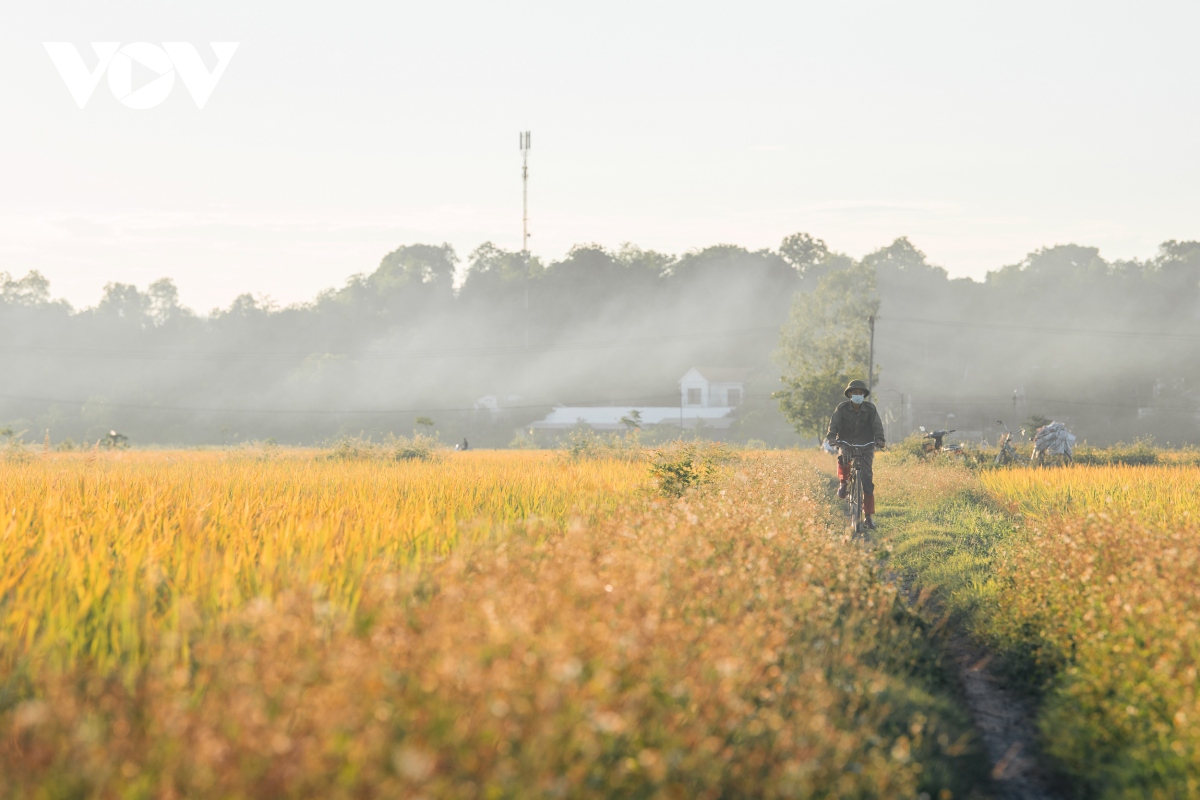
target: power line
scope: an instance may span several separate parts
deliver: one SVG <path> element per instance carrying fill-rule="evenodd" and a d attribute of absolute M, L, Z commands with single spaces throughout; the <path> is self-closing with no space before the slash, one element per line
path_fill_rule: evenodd
<path fill-rule="evenodd" d="M 883 321 L 940 326 L 975 328 L 980 329 L 1065 335 L 1081 335 L 1119 338 L 1128 337 L 1138 337 L 1189 340 L 1200 340 L 1200 333 L 1169 332 L 1163 331 L 1117 331 L 1111 330 L 1018 325 L 967 321 L 921 319 L 881 315 L 876 319 Z"/>
<path fill-rule="evenodd" d="M 937 398 L 922 399 L 919 395 L 914 396 L 910 395 L 912 406 L 929 405 L 935 405 L 940 408 L 952 408 L 958 406 L 972 406 L 976 407 L 999 406 L 1011 407 L 1012 397 L 999 397 L 995 399 L 985 398 Z M 1055 404 L 1111 408 L 1134 409 L 1153 407 L 1134 403 L 1078 400 L 1029 396 L 1022 395 L 1021 399 L 1023 403 L 1035 403 L 1049 405 Z"/>

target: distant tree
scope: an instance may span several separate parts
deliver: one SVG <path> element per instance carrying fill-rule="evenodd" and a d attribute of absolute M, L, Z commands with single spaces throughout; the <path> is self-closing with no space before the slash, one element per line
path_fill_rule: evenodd
<path fill-rule="evenodd" d="M 454 279 L 459 259 L 449 244 L 439 246 L 416 244 L 402 246 L 384 256 L 376 270 L 368 275 L 358 274 L 351 277 L 344 288 L 336 292 L 323 294 L 318 300 L 321 313 L 345 321 L 349 326 L 367 331 L 377 330 L 380 325 L 387 327 L 395 321 L 411 322 L 414 317 L 439 312 L 452 304 L 454 297 Z"/>
<path fill-rule="evenodd" d="M 557 281 L 578 289 L 604 288 L 610 290 L 619 288 L 618 277 L 623 267 L 609 251 L 595 243 L 574 245 L 563 260 L 554 264 L 548 275 Z"/>
<path fill-rule="evenodd" d="M 711 330 L 746 328 L 759 325 L 768 320 L 775 324 L 786 317 L 793 294 L 802 287 L 803 279 L 778 253 L 765 249 L 752 252 L 734 245 L 718 245 L 684 254 L 673 266 L 663 282 L 666 297 L 676 305 L 673 314 L 679 326 L 692 330 L 707 328 Z M 745 356 L 735 347 L 719 348 L 712 346 L 709 358 L 724 358 L 727 363 L 744 364 Z"/>
<path fill-rule="evenodd" d="M 932 272 L 944 279 L 948 275 L 944 269 L 930 265 L 924 253 L 913 245 L 907 237 L 900 237 L 890 245 L 873 252 L 863 258 L 863 262 L 877 271 L 888 269 L 903 273 L 914 274 Z"/>
<path fill-rule="evenodd" d="M 814 287 L 821 278 L 833 272 L 848 269 L 854 265 L 855 261 L 846 255 L 830 251 L 824 241 L 815 238 L 806 233 L 800 232 L 785 238 L 780 246 L 779 257 L 791 267 L 793 271 L 807 287 Z"/>
<path fill-rule="evenodd" d="M 1031 289 L 1089 281 L 1108 276 L 1110 272 L 1110 265 L 1100 257 L 1098 248 L 1068 244 L 1040 249 L 1028 255 L 1020 262 L 988 273 L 986 279 L 988 283 L 1000 287 L 1013 287 L 1020 286 Z"/>
<path fill-rule="evenodd" d="M 547 331 L 560 330 L 578 324 L 581 319 L 592 317 L 598 309 L 609 307 L 620 308 L 623 300 L 637 296 L 629 287 L 629 271 L 605 248 L 593 243 L 573 246 L 563 260 L 550 265 L 547 269 L 536 301 L 531 303 L 536 315 L 547 327 Z"/>
<path fill-rule="evenodd" d="M 950 302 L 950 288 L 947 270 L 929 263 L 925 254 L 911 243 L 907 237 L 899 237 L 889 245 L 864 256 L 861 262 L 874 270 L 880 296 L 888 298 L 888 307 L 891 313 L 903 314 L 926 306 L 937 307 Z"/>
<path fill-rule="evenodd" d="M 482 327 L 489 326 L 495 337 L 490 343 L 513 345 L 524 342 L 531 337 L 534 342 L 543 342 L 540 324 L 547 306 L 543 296 L 547 270 L 539 258 L 528 253 L 503 249 L 490 242 L 485 242 L 470 254 L 464 281 L 458 291 L 452 311 L 459 321 L 445 336 L 450 341 L 476 341 Z M 448 321 L 452 318 L 449 314 L 442 318 Z"/>
<path fill-rule="evenodd" d="M 435 423 L 434 423 L 433 419 L 427 416 L 418 416 L 415 421 L 416 426 L 422 426 L 428 429 L 432 429 Z"/>
<path fill-rule="evenodd" d="M 384 256 L 378 269 L 370 276 L 369 281 L 379 293 L 386 293 L 394 287 L 418 284 L 448 289 L 452 286 L 458 258 L 450 244 L 437 245 L 415 244 L 400 247 Z"/>
<path fill-rule="evenodd" d="M 98 316 L 112 318 L 117 318 L 141 325 L 145 324 L 147 320 L 147 314 L 151 305 L 151 300 L 147 295 L 143 295 L 134 285 L 121 283 L 110 283 L 105 285 L 103 296 L 95 311 Z"/>
<path fill-rule="evenodd" d="M 832 273 L 821 279 L 813 293 L 796 294 L 790 317 L 781 332 L 781 347 L 776 356 L 785 370 L 781 378 L 784 388 L 774 394 L 785 417 L 800 435 L 819 439 L 825 433 L 825 425 L 850 380 L 867 378 L 869 354 L 869 317 L 877 313 L 879 307 L 874 268 L 861 262 L 847 270 Z"/>
<path fill-rule="evenodd" d="M 45 305 L 50 302 L 49 291 L 49 281 L 37 271 L 30 271 L 24 278 L 14 279 L 8 272 L 0 272 L 0 302 L 12 305 L 35 306 Z"/>
<path fill-rule="evenodd" d="M 1200 292 L 1200 242 L 1192 241 L 1180 242 L 1171 240 L 1162 244 L 1156 257 L 1151 264 L 1151 277 L 1163 291 L 1164 295 L 1171 298 L 1176 305 L 1180 304 L 1193 305 Z"/>
<path fill-rule="evenodd" d="M 812 276 L 822 263 L 828 259 L 830 252 L 824 241 L 813 237 L 807 233 L 799 232 L 786 237 L 782 242 L 779 248 L 779 255 L 802 276 L 806 278 Z"/>
<path fill-rule="evenodd" d="M 795 274 L 781 256 L 769 250 L 750 251 L 737 245 L 721 244 L 686 253 L 671 266 L 670 275 L 679 280 L 692 281 L 710 277 L 727 281 L 733 278 L 745 278 L 753 276 L 770 279 L 795 280 Z"/>
<path fill-rule="evenodd" d="M 149 300 L 147 314 L 156 326 L 161 326 L 185 316 L 191 316 L 191 312 L 180 305 L 178 289 L 170 278 L 163 278 L 149 285 L 146 293 Z"/>
<path fill-rule="evenodd" d="M 1193 270 L 1200 268 L 1200 241 L 1183 241 L 1170 240 L 1161 244 L 1155 262 L 1156 266 L 1161 269 L 1176 268 L 1182 268 Z M 31 277 L 38 273 L 30 273 Z"/>
<path fill-rule="evenodd" d="M 128 437 L 114 430 L 110 430 L 108 434 L 102 437 L 98 442 L 100 446 L 105 449 L 126 449 L 128 446 Z"/>
<path fill-rule="evenodd" d="M 675 256 L 651 250 L 643 250 L 631 243 L 625 242 L 616 255 L 617 262 L 633 273 L 641 274 L 654 279 L 658 279 L 669 273 L 673 266 L 678 260 Z"/>
<path fill-rule="evenodd" d="M 541 274 L 545 269 L 536 256 L 531 256 L 523 252 L 505 250 L 496 246 L 490 241 L 482 244 L 470 254 L 466 281 L 491 279 L 492 281 L 509 282 L 521 281 Z"/>
<path fill-rule="evenodd" d="M 232 301 L 228 310 L 214 312 L 214 317 L 237 318 L 241 319 L 263 317 L 270 314 L 274 310 L 270 301 L 255 297 L 247 292 L 239 295 Z"/>

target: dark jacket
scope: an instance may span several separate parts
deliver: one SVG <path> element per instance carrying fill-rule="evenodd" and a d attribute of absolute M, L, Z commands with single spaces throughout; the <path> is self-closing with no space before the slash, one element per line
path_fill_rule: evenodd
<path fill-rule="evenodd" d="M 872 402 L 864 401 L 859 407 L 848 400 L 838 405 L 831 418 L 827 435 L 828 440 L 840 439 L 855 444 L 863 444 L 875 441 L 884 442 L 884 428 L 876 407 Z"/>

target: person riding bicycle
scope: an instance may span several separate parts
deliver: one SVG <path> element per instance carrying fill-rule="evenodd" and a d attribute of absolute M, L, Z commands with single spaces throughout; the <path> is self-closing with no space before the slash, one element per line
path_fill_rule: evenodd
<path fill-rule="evenodd" d="M 848 399 L 838 405 L 831 418 L 826 439 L 830 442 L 841 440 L 856 444 L 874 443 L 879 450 L 886 445 L 882 421 L 874 404 L 866 401 L 870 391 L 862 380 L 853 380 L 843 392 Z M 874 530 L 875 526 L 872 517 L 874 513 L 873 450 L 867 449 L 863 454 L 861 474 L 863 485 L 863 511 L 867 528 Z M 848 491 L 847 483 L 850 475 L 851 455 L 849 448 L 839 444 L 838 471 L 839 487 L 837 491 L 838 498 L 846 498 Z"/>

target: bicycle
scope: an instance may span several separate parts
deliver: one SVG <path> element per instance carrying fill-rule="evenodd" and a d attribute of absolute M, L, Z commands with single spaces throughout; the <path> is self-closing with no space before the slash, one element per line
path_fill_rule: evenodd
<path fill-rule="evenodd" d="M 850 534 L 854 536 L 860 533 L 864 515 L 863 511 L 864 493 L 860 471 L 863 467 L 863 462 L 868 452 L 876 447 L 876 443 L 855 444 L 838 439 L 833 441 L 833 444 L 847 448 L 850 452 L 850 474 L 848 482 L 849 486 L 847 516 L 849 524 Z"/>

